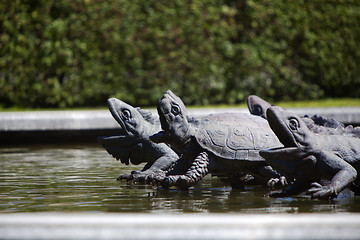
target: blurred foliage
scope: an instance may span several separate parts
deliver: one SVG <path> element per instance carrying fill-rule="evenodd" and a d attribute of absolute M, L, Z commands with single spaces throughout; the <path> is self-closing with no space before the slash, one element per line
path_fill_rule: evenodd
<path fill-rule="evenodd" d="M 360 51 L 356 44 L 360 42 L 360 2 L 344 0 L 320 1 L 278 1 L 262 0 L 258 1 L 210 0 L 195 1 L 191 0 L 156 1 L 152 0 L 115 1 L 103 0 L 61 0 L 13 0 L 0 2 L 0 103 L 5 106 L 44 107 L 64 107 L 105 105 L 107 97 L 116 97 L 135 105 L 155 105 L 160 97 L 167 89 L 171 89 L 188 104 L 232 104 L 243 103 L 248 94 L 256 94 L 270 101 L 312 99 L 327 97 L 360 97 Z"/>

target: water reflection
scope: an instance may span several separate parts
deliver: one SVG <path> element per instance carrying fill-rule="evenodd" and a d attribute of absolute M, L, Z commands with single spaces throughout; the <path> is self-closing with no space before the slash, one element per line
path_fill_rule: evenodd
<path fill-rule="evenodd" d="M 242 191 L 236 189 L 232 189 L 224 183 L 215 178 L 208 176 L 193 188 L 188 191 L 171 190 L 145 185 L 115 181 L 116 177 L 132 170 L 139 170 L 139 166 L 128 166 L 122 165 L 107 154 L 105 150 L 98 145 L 52 146 L 29 146 L 0 149 L 0 212 L 66 211 L 126 212 L 177 213 L 189 212 L 248 213 L 278 213 L 287 212 L 291 213 L 312 212 L 360 212 L 360 198 L 352 196 L 351 191 L 345 191 L 336 199 L 330 202 L 322 200 L 311 200 L 307 195 L 290 198 L 270 198 L 265 196 L 268 192 L 266 188 L 261 186 L 249 187 Z"/>

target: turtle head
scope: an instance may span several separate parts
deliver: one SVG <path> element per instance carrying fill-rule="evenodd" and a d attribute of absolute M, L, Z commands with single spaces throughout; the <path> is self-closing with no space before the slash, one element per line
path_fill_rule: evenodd
<path fill-rule="evenodd" d="M 150 137 L 151 140 L 157 143 L 162 142 L 168 143 L 175 146 L 179 145 L 183 145 L 189 138 L 189 132 L 190 126 L 188 120 L 186 107 L 180 98 L 174 94 L 171 90 L 168 90 L 162 97 L 157 105 L 157 109 L 160 120 L 162 131 Z"/>
<path fill-rule="evenodd" d="M 266 112 L 269 107 L 271 107 L 271 104 L 259 97 L 255 95 L 249 95 L 247 99 L 247 105 L 249 110 L 251 114 L 255 115 L 260 116 L 266 119 Z"/>
<path fill-rule="evenodd" d="M 137 108 L 135 108 L 128 104 L 116 98 L 110 98 L 107 102 L 111 113 L 114 118 L 120 125 L 123 131 L 124 135 L 133 136 L 142 136 L 147 129 L 149 123 L 145 120 Z"/>

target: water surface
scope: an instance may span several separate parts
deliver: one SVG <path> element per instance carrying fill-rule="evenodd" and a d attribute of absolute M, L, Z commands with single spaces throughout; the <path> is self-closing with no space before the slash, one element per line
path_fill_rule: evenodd
<path fill-rule="evenodd" d="M 121 174 L 128 173 L 133 170 L 140 170 L 141 166 L 126 166 L 121 164 L 113 158 L 99 145 L 30 145 L 26 146 L 6 147 L 0 148 L 0 212 L 36 212 L 49 211 L 82 212 L 173 213 L 195 212 L 204 213 L 214 212 L 223 213 L 270 213 L 333 212 L 360 212 L 360 197 L 355 197 L 347 189 L 334 201 L 312 200 L 306 195 L 289 198 L 271 198 L 266 196 L 268 189 L 262 186 L 250 186 L 243 190 L 233 189 L 218 179 L 208 176 L 188 191 L 170 190 L 142 184 L 134 184 L 124 181 L 117 181 L 116 178 Z"/>

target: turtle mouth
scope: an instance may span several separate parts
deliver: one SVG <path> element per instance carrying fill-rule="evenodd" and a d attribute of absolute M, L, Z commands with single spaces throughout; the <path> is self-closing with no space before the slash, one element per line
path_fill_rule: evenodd
<path fill-rule="evenodd" d="M 111 98 L 107 100 L 107 101 L 110 112 L 113 117 L 119 124 L 124 135 L 128 135 L 129 133 L 129 132 L 122 118 L 121 111 L 122 102 L 119 100 L 115 98 Z"/>
<path fill-rule="evenodd" d="M 281 113 L 280 108 L 279 109 L 275 107 L 272 107 L 267 110 L 267 119 L 270 126 L 273 132 L 275 133 L 279 140 L 284 146 L 286 148 L 294 147 L 298 147 L 298 145 L 294 136 L 288 127 Z"/>

